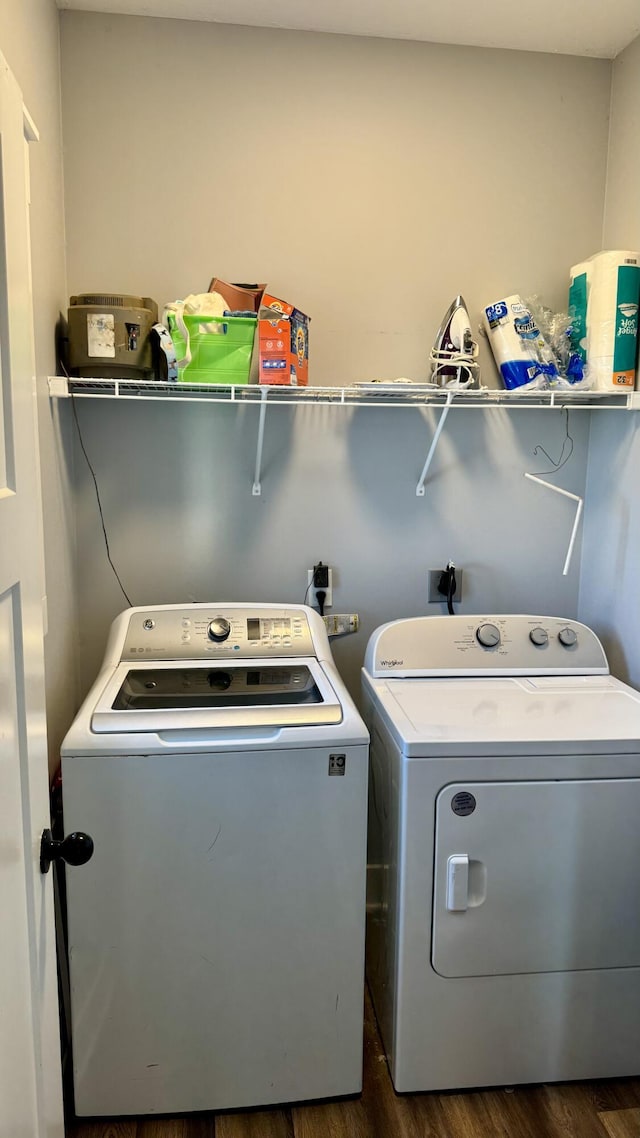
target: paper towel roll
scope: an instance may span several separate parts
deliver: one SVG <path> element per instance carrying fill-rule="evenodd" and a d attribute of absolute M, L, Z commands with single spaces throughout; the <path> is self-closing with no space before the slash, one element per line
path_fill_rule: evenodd
<path fill-rule="evenodd" d="M 596 390 L 621 390 L 633 388 L 635 380 L 638 338 L 638 310 L 640 302 L 640 253 L 633 251 L 603 251 L 572 267 L 569 297 L 569 310 L 574 319 L 572 338 L 572 347 L 588 364 Z"/>
<path fill-rule="evenodd" d="M 532 316 L 519 295 L 514 294 L 483 309 L 483 324 L 505 387 L 510 390 L 534 389 L 544 385 L 549 368 L 543 361 L 544 342 Z"/>

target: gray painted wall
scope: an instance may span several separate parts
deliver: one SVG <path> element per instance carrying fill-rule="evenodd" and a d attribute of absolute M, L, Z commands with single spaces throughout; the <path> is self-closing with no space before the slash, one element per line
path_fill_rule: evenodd
<path fill-rule="evenodd" d="M 67 465 L 72 449 L 69 408 L 51 406 L 45 377 L 55 372 L 55 328 L 66 301 L 60 89 L 60 71 L 58 14 L 53 0 L 0 0 L 0 48 L 23 91 L 24 101 L 40 132 L 40 142 L 30 147 L 32 257 L 38 397 L 49 629 L 45 642 L 46 684 L 50 763 L 53 769 L 58 763 L 59 744 L 76 706 L 76 637 L 74 527 L 73 509 L 69 496 Z"/>
<path fill-rule="evenodd" d="M 638 587 L 640 580 L 640 510 L 638 506 L 638 486 L 640 478 L 640 434 L 638 430 L 638 411 L 593 416 L 590 435 L 583 545 L 579 598 L 579 617 L 596 631 L 603 641 L 613 672 L 640 689 L 640 625 L 638 601 Z"/>
<path fill-rule="evenodd" d="M 381 622 L 426 611 L 426 570 L 452 559 L 466 570 L 462 612 L 536 611 L 576 616 L 579 550 L 568 578 L 561 575 L 573 517 L 572 504 L 524 481 L 523 471 L 545 469 L 532 454 L 538 441 L 554 454 L 559 452 L 565 427 L 559 413 L 452 411 L 422 500 L 415 497 L 415 487 L 436 420 L 417 409 L 275 408 L 267 415 L 262 498 L 251 497 L 258 409 L 220 405 L 151 407 L 144 403 L 121 405 L 76 401 L 84 441 L 97 474 L 113 558 L 133 603 L 221 600 L 303 601 L 307 568 L 320 558 L 334 567 L 334 611 L 359 611 L 363 625 L 359 634 L 333 643 L 338 666 L 357 696 L 360 667 L 368 635 Z M 76 490 L 78 532 L 81 536 L 80 587 L 82 688 L 90 683 L 101 659 L 108 622 L 125 604 L 106 560 L 93 486 L 79 460 Z M 571 426 L 577 449 L 562 483 L 574 492 L 583 493 L 588 414 L 573 412 Z"/>
<path fill-rule="evenodd" d="M 311 377 L 314 384 L 337 384 L 374 376 L 425 378 L 428 353 L 445 308 L 460 290 L 476 316 L 483 305 L 511 291 L 539 292 L 552 304 L 565 303 L 567 267 L 599 245 L 601 235 L 611 66 L 609 61 L 535 54 L 67 11 L 61 14 L 68 268 L 70 291 L 107 288 L 153 296 L 161 303 L 207 287 L 213 272 L 226 279 L 263 280 L 312 316 Z"/>
<path fill-rule="evenodd" d="M 508 291 L 538 292 L 555 305 L 564 301 L 568 266 L 600 244 L 607 142 L 610 64 L 604 61 L 68 12 L 62 14 L 63 108 L 70 291 L 109 288 L 150 294 L 161 302 L 206 286 L 213 271 L 232 279 L 264 279 L 311 314 L 312 382 L 331 385 L 379 375 L 424 378 L 427 353 L 443 312 L 455 292 L 463 290 L 476 320 L 481 305 Z M 452 558 L 466 570 L 463 612 L 524 610 L 576 615 L 579 570 L 560 576 L 572 520 L 571 506 L 521 478 L 525 469 L 545 469 L 531 452 L 538 441 L 557 454 L 565 428 L 561 413 L 453 411 L 424 498 L 416 500 L 415 487 L 436 419 L 416 410 L 276 409 L 268 415 L 263 498 L 251 498 L 257 417 L 255 408 L 126 405 L 86 401 L 77 404 L 85 442 L 98 474 L 112 552 L 134 603 L 196 599 L 303 600 L 307 567 L 320 558 L 335 566 L 335 611 L 359 611 L 363 631 L 334 645 L 337 661 L 354 691 L 368 632 L 380 622 L 426 609 L 426 570 Z M 99 662 L 109 621 L 125 603 L 108 567 L 91 483 L 82 457 L 76 462 L 81 684 L 86 689 Z M 562 485 L 583 491 L 588 417 L 577 411 L 570 417 L 577 448 Z M 571 177 L 564 176 L 566 139 L 571 138 Z M 485 352 L 486 379 L 496 380 Z"/>
<path fill-rule="evenodd" d="M 579 611 L 582 619 L 593 626 L 603 638 L 612 666 L 621 676 L 640 688 L 640 611 L 637 600 L 640 571 L 640 511 L 638 497 L 640 481 L 640 445 L 638 412 L 622 416 L 594 415 L 591 429 Z M 603 241 L 603 247 L 640 250 L 640 133 L 637 110 L 640 99 L 640 41 L 639 37 L 613 63 L 610 143 Z"/>

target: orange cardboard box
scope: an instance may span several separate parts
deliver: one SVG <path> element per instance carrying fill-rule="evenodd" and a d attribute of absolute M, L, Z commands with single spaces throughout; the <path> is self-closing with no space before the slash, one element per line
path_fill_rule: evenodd
<path fill-rule="evenodd" d="M 309 328 L 310 318 L 290 304 L 265 292 L 258 312 L 259 384 L 301 386 L 308 386 L 309 341 Z"/>

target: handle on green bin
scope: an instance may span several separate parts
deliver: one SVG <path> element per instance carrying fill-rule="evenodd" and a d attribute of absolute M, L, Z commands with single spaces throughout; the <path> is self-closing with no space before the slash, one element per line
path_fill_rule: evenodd
<path fill-rule="evenodd" d="M 183 318 L 186 325 L 190 328 L 196 325 L 211 323 L 215 323 L 221 325 L 220 331 L 226 335 L 229 327 L 228 318 L 211 315 L 185 314 Z"/>
<path fill-rule="evenodd" d="M 226 316 L 222 317 L 211 315 L 185 314 L 184 319 L 185 323 L 193 324 L 214 323 L 222 324 L 226 331 L 231 320 L 234 324 L 246 326 L 249 325 L 255 327 L 257 323 L 257 317 L 242 317 Z"/>

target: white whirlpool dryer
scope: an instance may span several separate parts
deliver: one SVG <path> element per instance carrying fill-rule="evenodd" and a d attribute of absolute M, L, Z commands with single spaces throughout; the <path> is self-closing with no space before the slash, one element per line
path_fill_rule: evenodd
<path fill-rule="evenodd" d="M 69 947 L 75 1104 L 78 1115 L 132 1115 L 214 1110 L 352 1094 L 361 1089 L 364 956 L 368 734 L 333 664 L 323 621 L 310 608 L 234 604 L 136 608 L 122 613 L 112 626 L 103 667 L 63 745 L 62 769 L 65 828 L 89 831 L 96 852 L 83 870 L 67 874 Z"/>
<path fill-rule="evenodd" d="M 366 720 L 371 733 L 368 975 L 396 1090 L 411 1091 L 635 1075 L 640 1071 L 640 694 L 610 676 L 603 648 L 592 631 L 577 622 L 530 616 L 483 617 L 450 616 L 401 620 L 379 628 L 370 639 L 363 676 Z"/>

